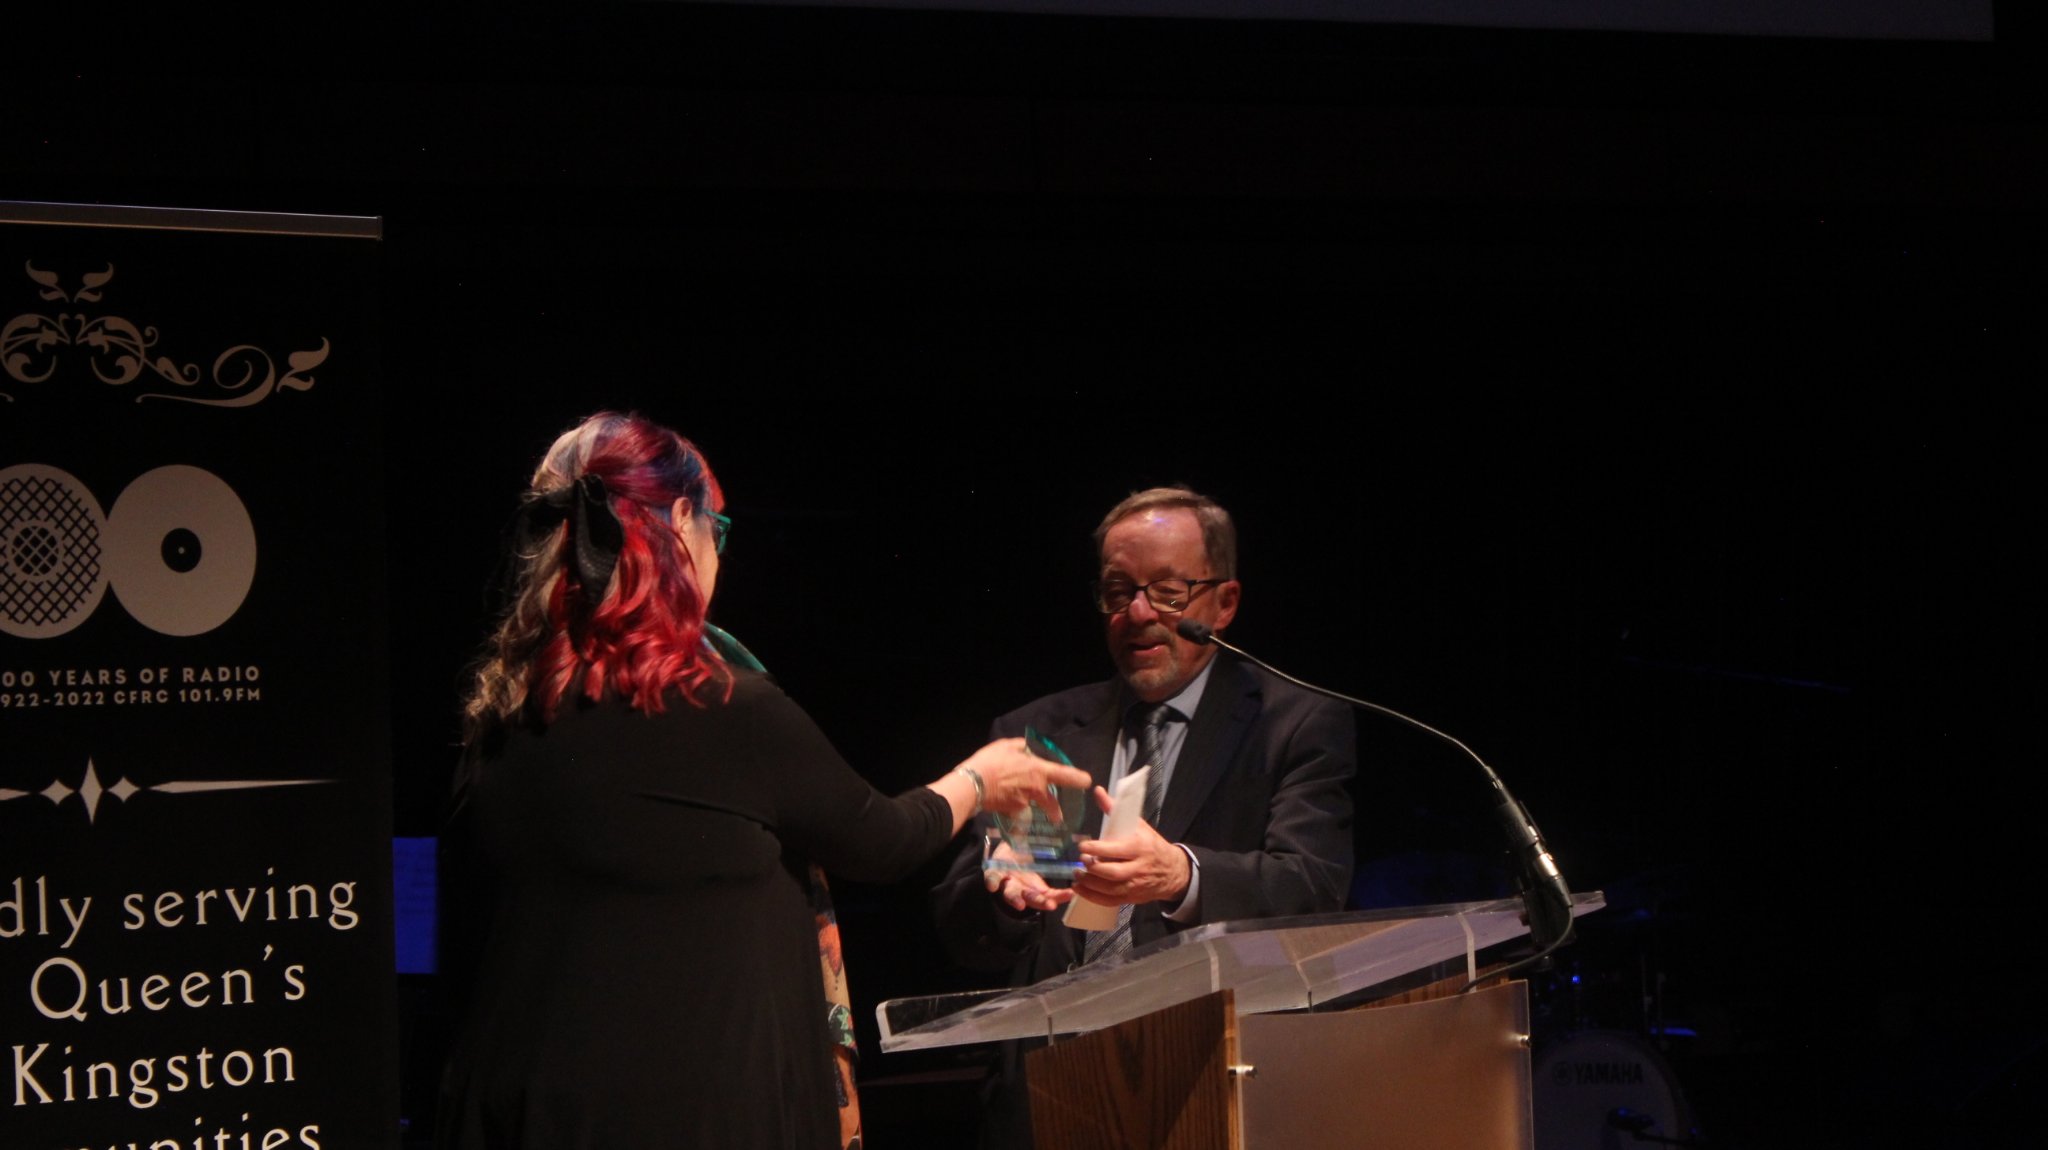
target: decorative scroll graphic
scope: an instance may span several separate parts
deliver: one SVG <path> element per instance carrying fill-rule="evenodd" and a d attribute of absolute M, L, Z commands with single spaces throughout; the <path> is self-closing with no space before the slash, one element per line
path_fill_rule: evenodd
<path fill-rule="evenodd" d="M 236 344 L 218 353 L 204 374 L 197 362 L 182 362 L 158 351 L 159 329 L 121 317 L 60 311 L 53 315 L 25 311 L 0 324 L 0 369 L 17 384 L 42 384 L 55 376 L 68 355 L 83 354 L 97 380 L 110 386 L 125 387 L 141 382 L 135 401 L 163 400 L 217 407 L 244 407 L 259 403 L 281 390 L 308 390 L 316 384 L 311 372 L 327 360 L 332 348 L 323 336 L 317 348 L 289 352 L 282 376 L 269 352 L 254 344 Z M 102 301 L 104 288 L 115 276 L 111 262 L 104 271 L 84 274 L 76 291 L 66 292 L 57 273 L 36 268 L 32 262 L 23 265 L 42 300 L 63 304 L 95 304 Z M 0 389 L 0 402 L 16 402 L 14 393 Z"/>
<path fill-rule="evenodd" d="M 200 635 L 225 623 L 241 607 L 254 581 L 258 544 L 249 513 L 234 489 L 210 471 L 186 465 L 169 465 L 148 471 L 127 485 L 106 515 L 79 479 L 59 469 L 30 462 L 0 469 L 0 631 L 35 640 L 66 634 L 92 614 L 109 586 L 133 619 L 155 632 L 177 636 Z"/>
<path fill-rule="evenodd" d="M 335 783 L 337 779 L 189 780 L 164 782 L 145 787 L 137 784 L 125 775 L 110 786 L 102 782 L 92 759 L 88 757 L 83 774 L 75 785 L 56 778 L 38 792 L 0 787 L 0 804 L 15 799 L 41 796 L 60 809 L 69 799 L 78 798 L 89 824 L 94 822 L 102 801 L 109 798 L 126 803 L 139 794 L 154 793 L 177 795 Z"/>

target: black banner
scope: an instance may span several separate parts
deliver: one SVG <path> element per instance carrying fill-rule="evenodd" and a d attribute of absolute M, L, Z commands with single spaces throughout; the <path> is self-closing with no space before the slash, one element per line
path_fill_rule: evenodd
<path fill-rule="evenodd" d="M 0 203 L 0 1075 L 0 1125 L 7 1150 L 329 1150 L 397 1144 L 383 476 L 378 388 L 377 220 Z"/>

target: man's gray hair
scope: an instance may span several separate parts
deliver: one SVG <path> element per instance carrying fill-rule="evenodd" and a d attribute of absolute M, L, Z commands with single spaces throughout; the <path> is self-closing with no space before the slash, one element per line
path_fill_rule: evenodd
<path fill-rule="evenodd" d="M 1236 534 L 1234 524 L 1228 512 L 1213 500 L 1184 485 L 1177 484 L 1150 488 L 1132 493 L 1109 511 L 1093 533 L 1098 560 L 1106 535 L 1116 523 L 1135 514 L 1156 509 L 1186 508 L 1193 512 L 1201 529 L 1205 553 L 1211 569 L 1209 577 L 1228 580 L 1236 578 Z"/>

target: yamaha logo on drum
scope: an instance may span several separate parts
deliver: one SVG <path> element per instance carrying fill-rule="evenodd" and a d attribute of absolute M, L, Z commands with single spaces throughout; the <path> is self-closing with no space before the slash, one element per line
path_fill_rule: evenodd
<path fill-rule="evenodd" d="M 1635 1085 L 1644 1082 L 1644 1068 L 1640 1062 L 1574 1061 L 1562 1063 L 1555 1068 L 1554 1073 L 1558 1082 L 1563 1085 Z"/>
<path fill-rule="evenodd" d="M 244 503 L 227 483 L 209 470 L 183 464 L 154 468 L 129 483 L 105 514 L 87 487 L 67 471 L 29 462 L 0 469 L 0 631 L 28 639 L 45 639 L 68 633 L 92 615 L 109 588 L 134 620 L 157 633 L 183 637 L 207 633 L 229 620 L 242 605 L 253 582 L 257 557 L 256 534 Z"/>

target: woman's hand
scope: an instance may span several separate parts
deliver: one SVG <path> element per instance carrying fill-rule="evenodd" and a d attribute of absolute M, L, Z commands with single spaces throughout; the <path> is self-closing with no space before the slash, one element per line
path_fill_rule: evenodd
<path fill-rule="evenodd" d="M 1091 777 L 1080 769 L 1053 763 L 1029 754 L 1023 738 L 1005 738 L 989 743 L 954 769 L 963 772 L 972 771 L 979 775 L 982 786 L 980 800 L 983 811 L 1014 815 L 1032 804 L 1056 815 L 1061 808 L 1048 787 L 1052 785 L 1084 789 L 1091 785 Z"/>
<path fill-rule="evenodd" d="M 987 744 L 929 787 L 949 801 L 954 811 L 953 829 L 956 834 L 979 810 L 1013 815 L 1035 805 L 1056 815 L 1060 808 L 1048 788 L 1054 786 L 1086 789 L 1091 783 L 1090 775 L 1077 768 L 1055 764 L 1029 754 L 1022 738 L 1005 738 Z"/>

